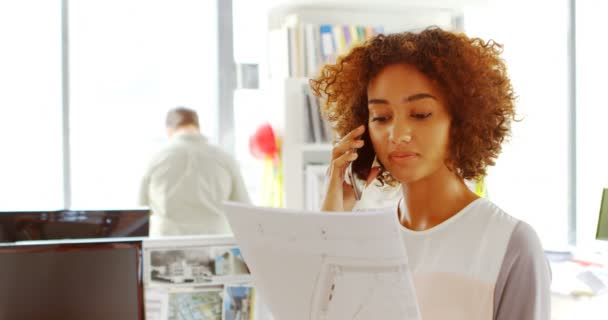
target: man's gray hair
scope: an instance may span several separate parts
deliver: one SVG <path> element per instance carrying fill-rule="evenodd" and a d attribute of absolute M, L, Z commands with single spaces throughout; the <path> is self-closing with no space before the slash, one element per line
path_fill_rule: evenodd
<path fill-rule="evenodd" d="M 176 129 L 180 127 L 191 125 L 195 126 L 200 129 L 198 117 L 197 113 L 193 110 L 185 107 L 180 106 L 170 110 L 167 114 L 166 119 L 166 128 Z"/>

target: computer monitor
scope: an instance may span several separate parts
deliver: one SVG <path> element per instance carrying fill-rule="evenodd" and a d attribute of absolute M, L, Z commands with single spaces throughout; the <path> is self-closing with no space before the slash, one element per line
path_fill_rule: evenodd
<path fill-rule="evenodd" d="M 600 205 L 600 210 L 597 229 L 596 236 L 596 240 L 608 240 L 608 188 L 604 188 L 602 193 L 602 197 Z"/>
<path fill-rule="evenodd" d="M 120 237 L 143 237 L 148 236 L 150 210 L 146 209 L 130 209 L 128 210 L 73 210 L 26 212 L 0 212 L 0 242 L 9 242 L 33 240 L 64 239 L 91 238 Z"/>
<path fill-rule="evenodd" d="M 141 241 L 123 241 L 117 242 L 58 243 L 58 241 L 40 241 L 36 245 L 0 244 L 0 319 L 45 319 L 49 320 L 70 319 L 104 320 L 108 319 L 119 320 L 144 319 L 141 247 Z"/>

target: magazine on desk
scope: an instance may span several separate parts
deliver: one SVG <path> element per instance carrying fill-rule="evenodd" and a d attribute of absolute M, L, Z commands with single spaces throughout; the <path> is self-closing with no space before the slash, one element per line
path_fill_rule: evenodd
<path fill-rule="evenodd" d="M 411 274 L 409 269 L 406 250 L 392 209 L 362 212 L 316 212 L 256 207 L 226 202 L 224 208 L 238 245 L 251 273 L 258 295 L 262 296 L 275 319 L 308 320 L 369 319 L 404 320 L 419 320 L 420 316 Z"/>
<path fill-rule="evenodd" d="M 146 320 L 206 319 L 229 320 L 269 320 L 270 318 L 263 303 L 255 297 L 255 289 L 251 284 L 249 270 L 231 234 L 218 236 L 190 236 L 155 238 L 146 239 L 143 244 L 144 265 L 143 270 Z"/>

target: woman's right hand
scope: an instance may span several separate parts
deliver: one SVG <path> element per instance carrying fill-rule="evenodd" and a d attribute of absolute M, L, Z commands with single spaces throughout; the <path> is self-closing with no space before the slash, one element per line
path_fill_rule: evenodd
<path fill-rule="evenodd" d="M 358 156 L 356 150 L 364 146 L 364 142 L 361 137 L 365 131 L 365 126 L 361 125 L 350 132 L 337 142 L 332 149 L 331 163 L 329 169 L 329 179 L 328 188 L 324 198 L 321 211 L 351 211 L 355 204 L 355 196 L 353 187 L 344 180 L 346 170 L 349 166 Z"/>

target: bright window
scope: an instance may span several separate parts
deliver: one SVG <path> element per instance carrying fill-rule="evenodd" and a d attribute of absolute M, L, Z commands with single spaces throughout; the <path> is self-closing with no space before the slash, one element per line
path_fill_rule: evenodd
<path fill-rule="evenodd" d="M 597 219 L 599 214 L 602 189 L 608 187 L 608 107 L 606 97 L 606 76 L 608 72 L 608 64 L 606 57 L 608 46 L 604 39 L 604 29 L 605 13 L 608 8 L 608 3 L 601 1 L 576 1 L 576 36 L 577 100 L 577 111 L 576 115 L 577 125 L 577 227 L 579 243 L 583 245 L 592 242 L 595 237 Z"/>
<path fill-rule="evenodd" d="M 131 207 L 136 205 L 139 180 L 152 153 L 166 140 L 164 134 L 164 116 L 169 109 L 178 106 L 185 106 L 198 110 L 203 133 L 213 142 L 217 141 L 218 106 L 217 33 L 218 28 L 216 1 L 181 0 L 177 1 L 112 0 L 108 1 L 71 1 L 69 14 L 70 42 L 70 120 L 72 195 L 72 208 Z"/>
<path fill-rule="evenodd" d="M 35 0 L 0 2 L 0 37 L 2 49 L 0 51 L 0 90 L 0 211 L 52 210 L 62 208 L 63 204 L 62 146 L 61 33 L 61 1 Z"/>
<path fill-rule="evenodd" d="M 512 139 L 505 144 L 495 167 L 491 168 L 487 179 L 489 198 L 510 214 L 531 224 L 537 232 L 546 247 L 561 246 L 568 241 L 568 102 L 568 45 L 567 41 L 568 21 L 568 0 L 555 0 L 527 1 L 513 1 L 497 1 L 494 6 L 468 11 L 465 17 L 465 29 L 469 35 L 495 40 L 504 45 L 504 57 L 517 97 L 517 112 L 522 121 L 512 124 Z"/>

